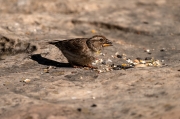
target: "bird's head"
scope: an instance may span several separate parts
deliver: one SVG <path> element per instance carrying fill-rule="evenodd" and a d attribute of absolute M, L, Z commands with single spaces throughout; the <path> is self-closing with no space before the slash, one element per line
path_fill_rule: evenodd
<path fill-rule="evenodd" d="M 96 52 L 100 51 L 103 47 L 112 46 L 112 42 L 108 40 L 108 39 L 101 35 L 96 35 L 92 37 L 87 40 L 87 45 L 92 51 Z"/>

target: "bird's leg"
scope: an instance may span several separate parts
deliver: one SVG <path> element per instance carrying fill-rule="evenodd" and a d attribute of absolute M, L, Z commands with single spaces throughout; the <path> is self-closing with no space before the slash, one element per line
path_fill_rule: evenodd
<path fill-rule="evenodd" d="M 86 66 L 92 69 L 99 69 L 97 67 L 90 65 L 88 65 Z"/>
<path fill-rule="evenodd" d="M 73 68 L 83 68 L 83 67 L 76 64 L 70 61 L 69 62 Z"/>

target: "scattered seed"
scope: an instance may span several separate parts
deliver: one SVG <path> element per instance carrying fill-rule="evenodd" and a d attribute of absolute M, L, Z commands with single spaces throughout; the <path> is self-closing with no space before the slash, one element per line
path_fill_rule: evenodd
<path fill-rule="evenodd" d="M 120 52 L 116 52 L 115 55 L 117 56 L 119 53 Z"/>
<path fill-rule="evenodd" d="M 126 54 L 121 54 L 124 56 L 126 56 Z"/>
<path fill-rule="evenodd" d="M 97 69 L 98 73 L 103 73 L 103 71 L 99 69 L 98 70 Z"/>
<path fill-rule="evenodd" d="M 99 63 L 105 62 L 103 60 L 103 59 L 99 59 Z"/>
<path fill-rule="evenodd" d="M 112 62 L 112 60 L 110 59 L 108 59 L 107 62 Z"/>
<path fill-rule="evenodd" d="M 115 56 L 113 55 L 110 56 L 113 58 L 115 58 Z"/>
<path fill-rule="evenodd" d="M 110 68 L 105 68 L 106 71 L 110 71 Z"/>
<path fill-rule="evenodd" d="M 140 60 L 141 65 L 142 64 L 145 64 L 147 62 L 144 60 Z"/>
<path fill-rule="evenodd" d="M 150 49 L 146 49 L 145 52 L 150 52 Z"/>
<path fill-rule="evenodd" d="M 129 57 L 126 61 L 129 63 L 133 63 L 133 62 Z"/>
<path fill-rule="evenodd" d="M 105 56 L 105 54 L 104 53 L 100 53 L 101 56 Z"/>
<path fill-rule="evenodd" d="M 148 52 L 146 53 L 151 54 L 150 49 L 146 49 L 145 52 Z"/>
<path fill-rule="evenodd" d="M 53 68 L 54 67 L 50 66 L 47 68 L 49 70 Z"/>
<path fill-rule="evenodd" d="M 132 62 L 135 64 L 139 64 L 140 62 L 140 61 L 136 59 Z"/>
<path fill-rule="evenodd" d="M 113 70 L 121 70 L 121 67 L 113 67 Z"/>
<path fill-rule="evenodd" d="M 49 69 L 44 69 L 44 71 L 43 69 L 44 73 L 49 73 Z"/>
<path fill-rule="evenodd" d="M 96 65 L 98 63 L 94 62 L 93 61 L 92 65 Z"/>
<path fill-rule="evenodd" d="M 26 79 L 24 80 L 23 81 L 23 82 L 28 83 L 30 83 L 31 80 L 30 79 Z"/>

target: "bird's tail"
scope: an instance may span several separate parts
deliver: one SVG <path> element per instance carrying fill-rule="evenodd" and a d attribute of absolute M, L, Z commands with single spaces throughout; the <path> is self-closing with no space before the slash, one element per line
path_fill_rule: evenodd
<path fill-rule="evenodd" d="M 61 42 L 57 40 L 55 40 L 53 41 L 47 42 L 50 44 L 55 45 Z"/>
<path fill-rule="evenodd" d="M 62 41 L 57 40 L 53 40 L 55 41 L 51 41 L 47 43 L 50 44 L 54 45 L 59 48 L 61 48 L 62 44 Z"/>

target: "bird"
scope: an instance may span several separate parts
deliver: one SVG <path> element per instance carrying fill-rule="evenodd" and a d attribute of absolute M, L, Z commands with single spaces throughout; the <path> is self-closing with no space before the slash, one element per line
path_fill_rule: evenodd
<path fill-rule="evenodd" d="M 70 64 L 74 67 L 88 67 L 93 69 L 98 67 L 93 67 L 92 64 L 95 60 L 95 53 L 100 53 L 103 48 L 108 46 L 112 46 L 112 42 L 102 35 L 95 35 L 89 38 L 77 38 L 65 40 L 56 40 L 48 42 L 48 43 L 56 46 L 62 53 L 67 59 Z"/>

